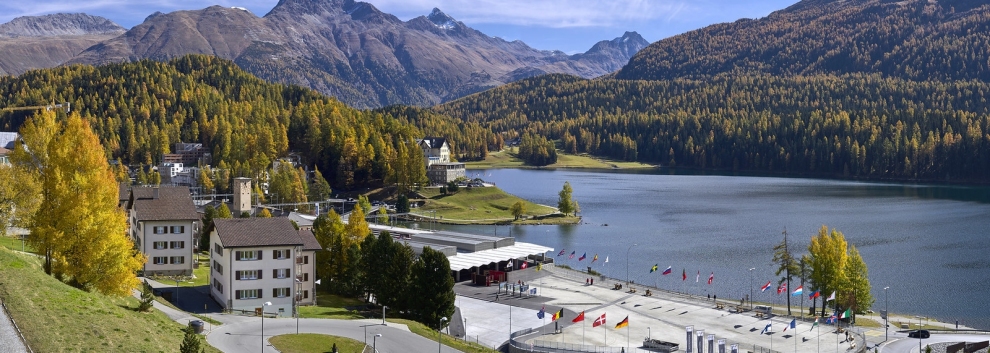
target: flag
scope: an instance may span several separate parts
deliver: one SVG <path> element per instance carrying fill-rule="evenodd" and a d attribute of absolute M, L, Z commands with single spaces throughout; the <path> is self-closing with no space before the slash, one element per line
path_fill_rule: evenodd
<path fill-rule="evenodd" d="M 557 257 L 561 256 L 565 254 L 565 249 L 562 249 L 558 254 L 557 256 L 559 256 Z"/>
<path fill-rule="evenodd" d="M 767 281 L 769 282 L 765 285 L 761 287 L 761 292 L 765 292 L 771 285 L 771 281 Z"/>
<path fill-rule="evenodd" d="M 511 260 L 507 263 L 506 268 L 507 269 L 511 269 L 513 266 L 513 261 Z"/>
<path fill-rule="evenodd" d="M 598 254 L 595 254 L 591 262 L 592 263 L 593 263 L 598 260 L 599 256 L 598 258 Z"/>
<path fill-rule="evenodd" d="M 696 276 L 696 283 L 700 281 L 700 270 L 699 270 Z"/>
<path fill-rule="evenodd" d="M 771 329 L 771 324 L 768 323 L 765 327 L 761 332 L 761 334 L 763 334 L 767 332 Z"/>
<path fill-rule="evenodd" d="M 777 294 L 782 294 L 780 293 L 786 292 L 787 288 L 786 283 L 781 283 L 777 290 Z"/>
<path fill-rule="evenodd" d="M 552 321 L 556 321 L 556 320 L 561 318 L 563 314 L 563 310 L 561 309 L 557 312 L 555 312 L 552 316 Z"/>
<path fill-rule="evenodd" d="M 686 275 L 686 269 L 682 269 L 682 281 L 686 281 L 687 276 Z"/>
<path fill-rule="evenodd" d="M 607 255 L 606 258 L 603 263 L 603 266 L 609 262 L 609 258 Z"/>
<path fill-rule="evenodd" d="M 662 272 L 662 275 L 667 275 L 671 273 L 672 272 L 672 268 L 669 266 L 667 269 Z"/>
<path fill-rule="evenodd" d="M 781 332 L 787 332 L 785 331 L 789 328 L 796 328 L 796 319 L 792 319 L 792 320 L 789 325 L 785 326 L 784 330 Z"/>
<path fill-rule="evenodd" d="M 586 258 L 586 253 L 585 253 L 577 260 L 582 261 Z"/>
<path fill-rule="evenodd" d="M 799 286 L 796 290 L 793 291 L 792 296 L 799 296 L 803 294 L 803 286 Z"/>
<path fill-rule="evenodd" d="M 576 323 L 579 322 L 584 321 L 585 317 L 584 311 L 583 311 L 572 320 L 572 322 Z"/>
<path fill-rule="evenodd" d="M 830 324 L 835 322 L 836 320 L 836 316 L 837 315 L 833 314 L 826 320 L 826 324 Z"/>
<path fill-rule="evenodd" d="M 713 281 L 714 277 L 714 272 L 712 272 L 708 279 L 708 280 L 707 284 L 711 285 Z"/>
<path fill-rule="evenodd" d="M 658 264 L 653 265 L 649 272 L 650 273 L 656 272 L 658 269 Z"/>
<path fill-rule="evenodd" d="M 810 330 L 809 331 L 813 330 L 819 323 L 819 318 L 816 317 L 815 321 L 814 321 L 812 326 Z"/>
<path fill-rule="evenodd" d="M 598 327 L 596 326 L 604 325 L 606 322 L 606 315 L 604 312 L 601 316 L 596 319 L 593 323 L 593 327 Z"/>
<path fill-rule="evenodd" d="M 520 266 L 520 269 L 526 269 L 528 267 L 528 263 L 524 261 Z"/>
<path fill-rule="evenodd" d="M 537 266 L 536 271 L 540 271 L 542 268 L 542 263 L 538 263 Z"/>
<path fill-rule="evenodd" d="M 573 252 L 569 255 L 568 259 L 573 259 L 575 255 L 576 251 L 571 251 Z"/>
<path fill-rule="evenodd" d="M 809 299 L 814 299 L 818 297 L 820 297 L 820 291 L 817 290 L 810 294 L 809 295 Z"/>
<path fill-rule="evenodd" d="M 840 317 L 842 319 L 848 318 L 852 316 L 852 314 L 851 309 L 848 309 L 842 313 Z"/>
<path fill-rule="evenodd" d="M 533 288 L 529 290 L 531 295 L 536 295 L 537 291 L 537 288 Z"/>
<path fill-rule="evenodd" d="M 836 292 L 834 290 L 833 293 L 825 300 L 827 301 L 831 301 L 835 299 Z"/>
<path fill-rule="evenodd" d="M 627 327 L 629 323 L 628 316 L 627 317 L 617 324 L 616 324 L 615 328 L 618 329 L 625 327 Z"/>
<path fill-rule="evenodd" d="M 537 312 L 537 315 L 538 319 L 543 319 L 545 316 L 545 306 L 540 308 L 542 309 L 541 310 Z"/>

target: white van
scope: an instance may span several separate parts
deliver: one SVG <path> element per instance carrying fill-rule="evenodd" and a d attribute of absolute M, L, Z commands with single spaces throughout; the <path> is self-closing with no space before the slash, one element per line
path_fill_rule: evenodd
<path fill-rule="evenodd" d="M 769 306 L 762 305 L 758 305 L 754 307 L 754 311 L 758 313 L 762 313 L 763 315 L 767 316 L 771 314 L 772 308 Z"/>

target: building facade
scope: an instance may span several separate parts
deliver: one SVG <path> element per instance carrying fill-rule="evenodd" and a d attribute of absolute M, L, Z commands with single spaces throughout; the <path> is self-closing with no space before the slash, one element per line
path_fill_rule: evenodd
<path fill-rule="evenodd" d="M 200 220 L 187 187 L 137 187 L 130 190 L 130 197 L 127 203 L 129 233 L 137 249 L 148 257 L 143 270 L 145 275 L 192 275 L 194 263 L 194 238 Z"/>
<path fill-rule="evenodd" d="M 439 137 L 427 137 L 417 142 L 423 152 L 427 168 L 434 164 L 441 163 L 450 163 L 450 146 L 445 138 Z"/>
<path fill-rule="evenodd" d="M 466 169 L 464 163 L 439 163 L 428 166 L 427 170 L 427 175 L 432 185 L 442 184 L 446 184 L 459 178 L 466 177 Z"/>
<path fill-rule="evenodd" d="M 211 237 L 211 260 L 210 296 L 227 311 L 261 312 L 263 302 L 271 302 L 273 306 L 264 308 L 265 313 L 281 316 L 293 316 L 295 305 L 306 305 L 315 303 L 315 251 L 320 248 L 311 231 L 297 231 L 287 218 L 245 218 L 241 219 L 216 219 Z"/>

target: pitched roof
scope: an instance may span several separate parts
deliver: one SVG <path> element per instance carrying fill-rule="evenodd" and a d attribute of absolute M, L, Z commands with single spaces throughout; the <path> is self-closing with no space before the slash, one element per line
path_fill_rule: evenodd
<path fill-rule="evenodd" d="M 0 132 L 0 147 L 5 148 L 9 150 L 13 150 L 15 146 L 15 141 L 19 140 L 19 134 L 15 132 Z"/>
<path fill-rule="evenodd" d="M 298 232 L 304 244 L 303 246 L 303 250 L 322 250 L 322 247 L 311 230 L 305 229 L 303 230 L 299 230 Z"/>
<path fill-rule="evenodd" d="M 214 219 L 215 229 L 224 247 L 248 247 L 294 245 L 305 245 L 299 233 L 287 218 L 277 217 L 279 218 L 247 218 L 225 219 Z"/>
<path fill-rule="evenodd" d="M 200 218 L 196 210 L 188 187 L 136 187 L 131 190 L 133 202 L 129 207 L 135 210 L 139 221 L 176 220 L 199 220 Z M 155 195 L 157 189 L 157 198 Z"/>
<path fill-rule="evenodd" d="M 426 143 L 430 148 L 438 149 L 442 147 L 446 142 L 446 138 L 442 137 L 423 137 L 425 138 L 421 141 Z"/>

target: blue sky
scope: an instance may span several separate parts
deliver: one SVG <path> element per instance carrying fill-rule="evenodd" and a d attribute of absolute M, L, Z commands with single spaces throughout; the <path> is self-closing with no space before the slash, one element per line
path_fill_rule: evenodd
<path fill-rule="evenodd" d="M 570 53 L 582 52 L 590 48 L 595 42 L 620 36 L 626 31 L 636 31 L 651 42 L 718 22 L 729 22 L 742 18 L 758 18 L 793 4 L 795 0 L 520 0 L 366 0 L 384 12 L 393 14 L 403 20 L 426 14 L 436 7 L 458 20 L 489 35 L 511 40 L 521 40 L 538 49 L 558 49 Z M 213 5 L 245 7 L 261 17 L 277 4 L 278 0 L 5 0 L 0 3 L 0 22 L 7 22 L 18 16 L 30 16 L 61 12 L 81 12 L 106 17 L 123 26 L 129 28 L 142 22 L 145 17 L 156 11 L 166 12 L 199 9 Z"/>

